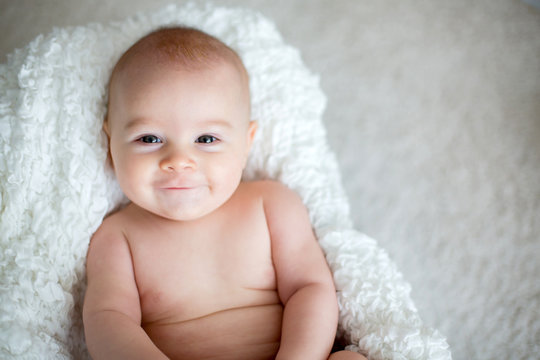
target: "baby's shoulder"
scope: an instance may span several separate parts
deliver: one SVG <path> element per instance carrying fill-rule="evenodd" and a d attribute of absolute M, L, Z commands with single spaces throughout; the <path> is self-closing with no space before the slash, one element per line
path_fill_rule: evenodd
<path fill-rule="evenodd" d="M 126 221 L 126 216 L 124 213 L 124 208 L 106 216 L 101 224 L 94 234 L 92 239 L 99 238 L 114 238 L 123 237 L 124 230 Z"/>
<path fill-rule="evenodd" d="M 266 198 L 278 195 L 291 195 L 295 194 L 294 192 L 281 182 L 273 180 L 258 180 L 256 181 L 246 181 L 241 183 L 240 190 L 247 193 L 254 195 L 263 196 L 261 197 Z"/>
<path fill-rule="evenodd" d="M 122 217 L 119 213 L 115 213 L 107 217 L 106 217 L 91 238 L 87 255 L 87 259 L 101 259 L 105 258 L 115 260 L 111 262 L 121 262 L 127 259 L 130 259 L 130 255 L 129 245 L 123 229 L 122 221 Z M 110 256 L 114 253 L 114 257 Z"/>
<path fill-rule="evenodd" d="M 292 204 L 302 204 L 302 201 L 300 197 L 296 192 L 280 182 L 272 180 L 262 180 L 258 181 L 242 182 L 243 191 L 250 195 L 261 199 L 266 208 L 272 205 L 276 207 L 286 206 Z"/>

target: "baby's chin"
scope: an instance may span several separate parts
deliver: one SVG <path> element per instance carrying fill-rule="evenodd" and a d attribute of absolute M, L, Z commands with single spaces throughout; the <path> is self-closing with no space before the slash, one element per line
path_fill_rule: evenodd
<path fill-rule="evenodd" d="M 213 210 L 198 212 L 165 212 L 157 213 L 156 215 L 165 219 L 177 222 L 190 222 L 199 220 L 203 218 L 212 213 L 214 209 Z"/>
<path fill-rule="evenodd" d="M 202 209 L 157 209 L 147 208 L 141 207 L 146 211 L 158 217 L 163 219 L 168 220 L 179 222 L 186 222 L 195 221 L 203 218 L 215 211 L 215 207 L 211 207 Z"/>
<path fill-rule="evenodd" d="M 159 218 L 179 222 L 187 222 L 200 220 L 215 212 L 219 208 L 223 205 L 224 201 L 204 203 L 202 200 L 201 203 L 191 202 L 186 204 L 167 206 L 145 206 L 145 204 L 135 204 L 144 211 L 153 215 Z"/>
<path fill-rule="evenodd" d="M 154 188 L 153 192 L 147 193 L 135 193 L 133 197 L 128 196 L 135 205 L 144 211 L 160 218 L 181 222 L 195 221 L 207 217 L 221 208 L 232 198 L 239 185 L 235 183 L 231 183 L 224 186 L 197 185 L 187 186 L 171 186 Z"/>

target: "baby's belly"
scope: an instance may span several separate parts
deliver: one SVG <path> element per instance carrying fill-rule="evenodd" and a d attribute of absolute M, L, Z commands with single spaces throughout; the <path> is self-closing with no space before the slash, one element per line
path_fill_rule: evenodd
<path fill-rule="evenodd" d="M 273 359 L 278 350 L 281 332 L 282 306 L 280 304 L 245 307 L 225 310 L 199 318 L 176 323 L 147 324 L 142 326 L 156 346 L 161 349 L 170 359 L 233 359 L 237 360 L 248 359 L 252 360 L 261 359 Z"/>

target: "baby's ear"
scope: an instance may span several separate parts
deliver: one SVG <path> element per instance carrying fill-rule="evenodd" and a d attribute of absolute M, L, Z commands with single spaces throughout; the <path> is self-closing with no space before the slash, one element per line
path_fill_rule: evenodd
<path fill-rule="evenodd" d="M 253 120 L 249 122 L 249 126 L 247 132 L 247 138 L 244 163 L 244 170 L 247 165 L 247 160 L 253 143 L 258 126 L 257 122 Z"/>
<path fill-rule="evenodd" d="M 254 139 L 258 126 L 257 122 L 255 120 L 251 120 L 253 121 L 250 121 L 247 135 L 248 137 L 247 139 L 248 149 L 250 149 Z"/>
<path fill-rule="evenodd" d="M 103 124 L 102 128 L 105 133 L 107 137 L 107 160 L 113 169 L 114 169 L 114 164 L 112 160 L 112 157 L 110 149 L 110 133 L 109 124 L 107 116 L 106 116 L 103 122 Z"/>
<path fill-rule="evenodd" d="M 110 133 L 109 126 L 108 117 L 107 114 L 103 122 L 103 129 L 105 133 L 106 133 L 108 138 L 110 139 Z"/>

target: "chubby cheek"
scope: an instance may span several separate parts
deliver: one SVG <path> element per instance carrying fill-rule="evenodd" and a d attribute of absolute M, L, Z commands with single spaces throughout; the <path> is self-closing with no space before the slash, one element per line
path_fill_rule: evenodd
<path fill-rule="evenodd" d="M 117 180 L 119 184 L 126 196 L 130 197 L 134 189 L 134 183 L 138 181 L 138 179 L 132 176 L 133 168 L 127 165 L 126 162 L 119 161 L 115 167 L 115 172 Z"/>
<path fill-rule="evenodd" d="M 137 159 L 126 154 L 116 152 L 112 152 L 112 156 L 116 177 L 123 191 L 128 197 L 138 189 L 137 185 L 138 183 L 139 187 L 145 183 L 145 176 L 150 171 L 141 159 Z"/>
<path fill-rule="evenodd" d="M 211 166 L 206 167 L 205 171 L 210 181 L 213 182 L 214 187 L 221 188 L 226 191 L 233 191 L 238 185 L 241 179 L 244 166 L 244 161 L 239 161 L 241 155 L 238 154 L 234 156 L 223 157 L 218 161 L 213 162 Z"/>

